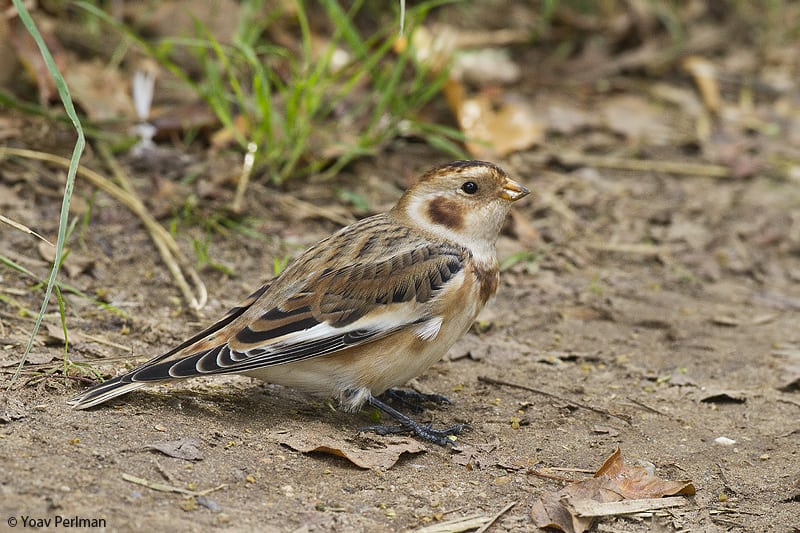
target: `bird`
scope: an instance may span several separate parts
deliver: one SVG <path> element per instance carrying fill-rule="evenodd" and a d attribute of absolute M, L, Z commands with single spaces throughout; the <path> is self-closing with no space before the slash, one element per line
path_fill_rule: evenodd
<path fill-rule="evenodd" d="M 126 373 L 100 383 L 68 401 L 74 409 L 87 409 L 152 383 L 219 374 L 241 374 L 335 401 L 343 411 L 356 412 L 367 404 L 392 417 L 398 425 L 361 428 L 383 434 L 406 431 L 423 440 L 447 446 L 468 426 L 462 424 L 440 430 L 418 422 L 378 398 L 394 391 L 438 361 L 470 327 L 486 303 L 497 291 L 500 276 L 495 244 L 511 205 L 531 192 L 491 161 L 464 160 L 451 162 L 428 170 L 402 195 L 392 210 L 359 220 L 306 249 L 281 272 L 232 309 L 219 320 L 167 352 L 157 356 Z M 423 399 L 445 401 L 444 396 L 426 395 Z"/>

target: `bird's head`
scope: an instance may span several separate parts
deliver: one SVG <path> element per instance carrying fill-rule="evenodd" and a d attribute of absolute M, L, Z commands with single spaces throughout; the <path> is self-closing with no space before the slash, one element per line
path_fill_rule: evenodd
<path fill-rule="evenodd" d="M 495 243 L 511 204 L 529 194 L 529 190 L 507 176 L 505 172 L 493 163 L 481 161 L 456 161 L 433 169 L 427 172 L 412 186 L 406 191 L 392 211 L 393 215 L 405 223 L 442 238 L 448 239 L 467 247 L 477 256 L 493 253 Z"/>

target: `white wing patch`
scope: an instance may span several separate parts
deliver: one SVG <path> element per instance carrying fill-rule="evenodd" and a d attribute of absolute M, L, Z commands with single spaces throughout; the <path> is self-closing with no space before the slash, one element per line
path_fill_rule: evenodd
<path fill-rule="evenodd" d="M 421 339 L 427 341 L 431 341 L 435 339 L 440 330 L 443 320 L 442 316 L 437 316 L 419 324 L 414 330 L 414 333 Z"/>

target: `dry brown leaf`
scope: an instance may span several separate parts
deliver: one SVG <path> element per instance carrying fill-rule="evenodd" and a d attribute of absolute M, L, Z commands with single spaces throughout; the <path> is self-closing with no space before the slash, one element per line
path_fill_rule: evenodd
<path fill-rule="evenodd" d="M 507 49 L 499 48 L 486 48 L 462 52 L 456 56 L 449 74 L 460 81 L 475 85 L 482 86 L 495 84 L 506 85 L 520 81 L 521 71 L 519 65 L 512 60 Z"/>
<path fill-rule="evenodd" d="M 602 105 L 600 111 L 604 119 L 605 127 L 614 132 L 624 136 L 631 142 L 644 143 L 651 143 L 657 145 L 666 145 L 671 141 L 674 133 L 664 122 L 664 112 L 653 104 L 641 97 L 633 95 L 621 95 L 607 99 Z"/>
<path fill-rule="evenodd" d="M 695 490 L 691 482 L 677 482 L 659 478 L 643 467 L 625 465 L 618 447 L 613 454 L 604 462 L 593 478 L 580 482 L 571 484 L 558 491 L 545 494 L 534 503 L 531 510 L 532 517 L 538 527 L 549 527 L 570 533 L 580 533 L 592 526 L 593 518 L 579 516 L 575 509 L 588 507 L 592 504 L 614 502 L 622 500 L 636 500 L 658 498 L 677 495 L 694 495 Z"/>
<path fill-rule="evenodd" d="M 31 351 L 26 358 L 26 365 L 38 365 L 47 364 L 62 358 L 63 354 L 56 351 L 46 350 L 44 351 Z M 18 364 L 19 360 L 15 363 Z"/>
<path fill-rule="evenodd" d="M 319 452 L 345 458 L 360 468 L 369 469 L 387 469 L 392 467 L 404 453 L 419 453 L 427 450 L 418 442 L 409 438 L 387 438 L 385 444 L 379 448 L 364 449 L 351 441 L 344 438 L 317 434 L 313 435 L 293 434 L 281 438 L 280 443 L 302 453 Z"/>
<path fill-rule="evenodd" d="M 784 375 L 782 378 L 782 385 L 778 387 L 778 390 L 789 393 L 792 392 L 800 392 L 800 365 L 793 366 L 787 366 L 784 370 Z"/>
<path fill-rule="evenodd" d="M 726 404 L 742 404 L 746 402 L 746 395 L 739 391 L 721 391 L 706 391 L 702 396 L 699 401 L 703 403 Z"/>
<path fill-rule="evenodd" d="M 625 465 L 621 457 L 621 452 L 619 448 L 607 459 L 595 475 L 595 479 L 607 478 L 611 483 L 606 485 L 609 490 L 613 490 L 625 499 L 657 498 L 665 496 L 671 496 L 679 494 L 686 495 L 695 495 L 695 487 L 688 481 L 672 481 L 659 478 L 643 467 Z"/>
<path fill-rule="evenodd" d="M 144 448 L 160 452 L 170 457 L 182 459 L 189 461 L 198 461 L 203 459 L 203 455 L 200 450 L 201 442 L 197 439 L 186 438 L 173 441 L 157 443 L 145 446 Z"/>
<path fill-rule="evenodd" d="M 152 108 L 149 121 L 156 129 L 155 140 L 161 140 L 175 138 L 179 138 L 189 131 L 198 132 L 204 134 L 219 128 L 221 124 L 219 119 L 205 102 L 194 101 Z M 221 147 L 234 142 L 235 136 L 231 130 L 224 128 L 210 137 L 212 146 Z M 233 127 L 246 136 L 251 135 L 246 126 L 246 119 L 240 115 L 236 116 Z"/>
<path fill-rule="evenodd" d="M 526 42 L 530 37 L 527 31 L 507 29 L 488 31 L 483 32 L 472 30 L 465 31 L 455 27 L 444 25 L 439 25 L 430 29 L 423 26 L 416 29 L 411 38 L 416 61 L 423 63 L 434 70 L 440 70 L 447 66 L 458 52 L 470 48 L 482 48 L 502 46 L 515 43 Z M 400 40 L 396 43 L 395 50 L 399 53 L 404 49 L 406 44 L 404 40 Z"/>
<path fill-rule="evenodd" d="M 135 120 L 136 116 L 132 99 L 129 81 L 121 70 L 106 68 L 101 60 L 97 59 L 87 62 L 73 62 L 63 73 L 73 99 L 79 103 L 89 118 L 95 121 L 105 121 L 123 118 Z"/>
<path fill-rule="evenodd" d="M 561 503 L 561 493 L 557 492 L 551 492 L 545 494 L 535 501 L 531 510 L 531 517 L 538 528 L 551 528 L 570 533 L 580 533 L 588 529 L 594 521 L 590 518 L 582 518 L 572 515 L 567 507 Z"/>
<path fill-rule="evenodd" d="M 526 149 L 543 141 L 546 128 L 545 121 L 536 116 L 532 107 L 517 96 L 504 92 L 493 95 L 487 92 L 481 93 L 475 96 L 467 96 L 464 86 L 451 78 L 445 85 L 444 91 L 449 105 L 467 139 L 466 148 L 474 157 L 491 159 L 504 156 L 512 152 Z"/>
<path fill-rule="evenodd" d="M 27 410 L 25 405 L 18 397 L 14 396 L 12 397 L 7 391 L 3 391 L 0 395 L 0 424 L 6 424 L 26 417 Z"/>
<path fill-rule="evenodd" d="M 30 34 L 19 19 L 15 18 L 9 22 L 8 40 L 15 52 L 17 60 L 22 64 L 29 77 L 33 80 L 37 87 L 40 103 L 46 103 L 55 98 L 57 94 L 55 83 L 49 73 L 47 67 L 38 47 Z M 58 41 L 48 32 L 48 28 L 40 26 L 40 31 L 45 42 L 52 55 L 57 67 L 61 72 L 65 72 L 64 50 Z"/>
<path fill-rule="evenodd" d="M 62 264 L 62 268 L 70 278 L 74 278 L 81 274 L 92 270 L 96 264 L 95 259 L 83 256 L 71 250 Z M 55 260 L 55 247 L 48 242 L 40 241 L 37 246 L 40 257 L 50 264 Z"/>
<path fill-rule="evenodd" d="M 563 135 L 571 135 L 579 131 L 595 127 L 597 126 L 599 121 L 597 116 L 573 103 L 557 101 L 546 105 L 547 124 L 549 130 Z"/>
<path fill-rule="evenodd" d="M 700 56 L 689 56 L 683 60 L 683 67 L 693 78 L 699 90 L 706 108 L 713 113 L 718 113 L 721 108 L 721 100 L 719 84 L 717 78 L 716 68 L 712 62 L 705 58 Z"/>
<path fill-rule="evenodd" d="M 47 345 L 62 345 L 65 341 L 64 329 L 63 326 L 54 324 L 47 324 L 45 327 L 44 337 L 43 342 Z M 78 342 L 84 342 L 86 341 L 85 337 L 73 329 L 68 330 L 68 336 L 70 344 L 71 345 Z M 32 362 L 29 358 L 27 362 Z"/>
<path fill-rule="evenodd" d="M 19 64 L 17 60 L 15 52 L 9 38 L 10 30 L 8 18 L 0 16 L 0 87 L 6 87 L 18 77 Z"/>

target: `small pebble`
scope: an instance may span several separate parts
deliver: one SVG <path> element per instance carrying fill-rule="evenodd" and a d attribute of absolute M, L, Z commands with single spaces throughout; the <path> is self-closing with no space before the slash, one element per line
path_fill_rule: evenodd
<path fill-rule="evenodd" d="M 222 508 L 216 501 L 206 496 L 198 496 L 196 499 L 197 503 L 205 507 L 213 512 L 219 512 Z"/>

